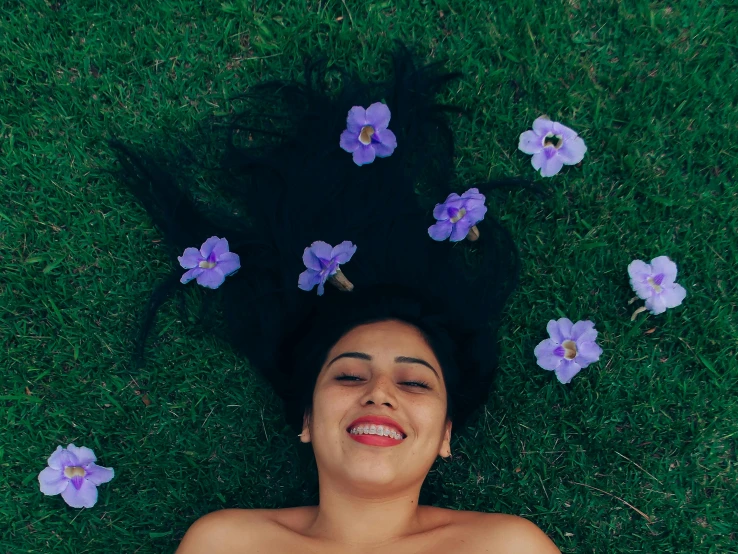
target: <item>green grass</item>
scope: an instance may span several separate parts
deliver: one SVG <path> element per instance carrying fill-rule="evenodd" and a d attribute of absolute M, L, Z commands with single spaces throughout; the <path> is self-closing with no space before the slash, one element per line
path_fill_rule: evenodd
<path fill-rule="evenodd" d="M 466 75 L 444 98 L 471 109 L 473 116 L 457 121 L 459 183 L 500 175 L 533 177 L 553 193 L 543 202 L 521 192 L 500 198 L 495 210 L 520 243 L 525 271 L 501 334 L 503 352 L 500 385 L 468 434 L 454 441 L 454 460 L 436 464 L 424 497 L 446 507 L 518 514 L 537 522 L 564 552 L 738 552 L 736 286 L 738 199 L 736 149 L 738 138 L 736 15 L 728 1 L 463 1 L 363 2 L 175 0 L 128 2 L 5 0 L 0 10 L 0 552 L 129 552 L 171 552 L 195 518 L 222 507 L 281 507 L 309 501 L 314 488 L 296 437 L 286 430 L 277 401 L 241 359 L 189 324 L 193 315 L 168 302 L 158 321 L 147 368 L 134 372 L 128 363 L 138 318 L 152 288 L 167 272 L 167 258 L 145 213 L 105 172 L 112 160 L 103 142 L 111 133 L 135 141 L 164 129 L 173 134 L 229 107 L 228 98 L 264 78 L 297 75 L 303 53 L 320 52 L 373 78 L 386 72 L 394 38 L 408 41 L 427 59 L 448 59 Z M 101 488 L 97 506 L 77 511 L 39 492 L 36 477 L 57 443 L 92 446 L 103 465 L 115 467 L 116 479 Z M 605 355 L 566 386 L 536 366 L 532 348 L 545 337 L 546 321 L 562 316 L 596 321 Z M 536 178 L 528 157 L 517 151 L 517 137 L 542 112 L 580 131 L 590 149 L 583 163 L 547 180 Z M 688 295 L 683 305 L 660 316 L 642 315 L 632 323 L 627 263 L 662 254 L 677 261 Z"/>

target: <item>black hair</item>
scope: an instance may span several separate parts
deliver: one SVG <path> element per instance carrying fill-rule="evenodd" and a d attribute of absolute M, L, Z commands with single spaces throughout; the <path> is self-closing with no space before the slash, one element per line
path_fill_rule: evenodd
<path fill-rule="evenodd" d="M 204 167 L 194 145 L 179 156 L 144 153 L 115 139 L 110 142 L 121 164 L 118 175 L 146 208 L 171 249 L 173 272 L 152 294 L 138 338 L 140 353 L 157 309 L 172 291 L 184 286 L 177 281 L 183 272 L 175 258 L 187 247 L 198 246 L 211 236 L 227 237 L 232 251 L 240 255 L 241 268 L 216 290 L 202 291 L 209 299 L 220 301 L 230 344 L 267 378 L 285 404 L 287 423 L 300 430 L 304 412 L 310 409 L 315 381 L 330 348 L 348 331 L 363 323 L 395 319 L 414 325 L 422 332 L 440 362 L 448 393 L 449 416 L 457 430 L 487 397 L 497 369 L 497 328 L 505 302 L 518 282 L 519 266 L 518 251 L 509 233 L 489 214 L 478 226 L 481 236 L 477 242 L 435 242 L 428 234 L 434 204 L 443 202 L 454 186 L 454 142 L 448 119 L 461 110 L 435 102 L 436 95 L 459 74 L 445 72 L 439 63 L 419 67 L 402 46 L 393 56 L 393 77 L 386 82 L 368 83 L 318 60 L 306 63 L 302 81 L 277 81 L 258 85 L 239 98 L 247 105 L 222 124 L 203 129 L 198 144 L 223 144 L 216 167 Z M 393 155 L 360 167 L 338 145 L 350 107 L 384 101 L 391 111 L 390 127 L 399 143 Z M 301 258 L 304 249 L 318 239 L 335 245 L 348 239 L 359 247 L 350 262 L 341 267 L 355 288 L 345 293 L 327 285 L 324 297 L 298 289 L 297 280 L 304 267 Z M 232 210 L 195 200 L 191 185 L 196 176 L 238 209 Z M 463 184 L 459 192 L 475 185 L 484 195 L 504 185 L 519 184 L 515 179 Z"/>

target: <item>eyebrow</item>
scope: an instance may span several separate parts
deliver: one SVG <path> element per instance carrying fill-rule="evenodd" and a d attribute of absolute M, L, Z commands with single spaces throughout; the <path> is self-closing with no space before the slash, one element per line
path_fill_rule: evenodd
<path fill-rule="evenodd" d="M 434 367 L 424 360 L 419 358 L 404 356 L 397 356 L 394 361 L 397 363 L 402 363 L 419 364 L 431 369 L 437 378 L 441 379 Z M 361 352 L 346 352 L 337 356 L 328 363 L 327 367 L 328 367 L 339 359 L 348 358 L 359 359 L 369 361 L 373 359 L 371 355 Z"/>

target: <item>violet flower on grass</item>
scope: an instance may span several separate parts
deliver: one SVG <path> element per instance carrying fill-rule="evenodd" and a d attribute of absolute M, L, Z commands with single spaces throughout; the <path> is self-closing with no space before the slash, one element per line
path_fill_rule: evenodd
<path fill-rule="evenodd" d="M 206 240 L 199 249 L 192 247 L 186 249 L 181 257 L 177 257 L 182 268 L 189 269 L 183 275 L 179 282 L 185 284 L 193 279 L 197 279 L 197 283 L 207 288 L 216 289 L 224 282 L 226 276 L 233 274 L 240 268 L 240 259 L 238 255 L 229 251 L 229 245 L 227 239 L 214 236 Z"/>
<path fill-rule="evenodd" d="M 666 256 L 660 256 L 655 258 L 648 264 L 640 260 L 635 260 L 629 264 L 628 269 L 631 285 L 639 298 L 645 300 L 645 308 L 655 315 L 661 314 L 669 309 L 680 305 L 686 296 L 686 290 L 680 285 L 674 282 L 677 276 L 677 265 Z"/>
<path fill-rule="evenodd" d="M 587 320 L 578 322 L 574 324 L 567 318 L 561 318 L 557 320 L 550 320 L 546 326 L 550 337 L 537 345 L 534 351 L 539 366 L 546 370 L 555 371 L 557 377 L 560 382 L 566 384 L 583 368 L 599 360 L 602 350 L 595 342 L 598 334 L 594 327 L 594 322 Z"/>
<path fill-rule="evenodd" d="M 378 157 L 387 157 L 391 155 L 397 146 L 397 141 L 393 132 L 387 128 L 391 117 L 390 110 L 385 104 L 378 102 L 372 104 L 366 109 L 360 106 L 353 106 L 347 115 L 347 127 L 340 137 L 340 145 L 343 150 L 353 154 L 353 161 L 359 166 L 371 163 Z"/>
<path fill-rule="evenodd" d="M 48 467 L 39 473 L 38 478 L 41 492 L 46 495 L 54 495 L 61 494 L 65 502 L 73 508 L 90 508 L 94 506 L 98 497 L 97 486 L 110 481 L 114 476 L 114 469 L 95 465 L 96 457 L 91 449 L 84 447 L 77 447 L 73 444 L 69 444 L 67 448 L 57 447 L 48 460 Z"/>
<path fill-rule="evenodd" d="M 320 297 L 324 294 L 324 286 L 327 280 L 342 290 L 349 291 L 353 289 L 353 285 L 348 281 L 339 268 L 340 264 L 348 263 L 358 248 L 349 241 L 345 241 L 334 247 L 322 241 L 317 241 L 304 250 L 303 261 L 307 269 L 299 275 L 298 286 L 301 290 L 310 291 L 317 285 L 317 292 Z"/>
<path fill-rule="evenodd" d="M 473 241 L 479 239 L 479 234 L 476 224 L 482 221 L 487 211 L 485 204 L 485 196 L 479 192 L 477 188 L 471 188 L 460 196 L 455 193 L 450 194 L 444 203 L 436 205 L 433 214 L 437 222 L 428 229 L 429 236 L 437 241 L 442 241 L 448 238 L 453 242 L 457 242 L 467 238 Z"/>
<path fill-rule="evenodd" d="M 579 163 L 583 158 L 587 148 L 584 142 L 575 131 L 557 122 L 552 121 L 545 116 L 541 116 L 533 122 L 533 130 L 526 131 L 520 135 L 518 148 L 524 153 L 533 155 L 531 161 L 534 168 L 540 171 L 541 176 L 550 177 L 558 173 L 564 165 L 573 165 Z"/>

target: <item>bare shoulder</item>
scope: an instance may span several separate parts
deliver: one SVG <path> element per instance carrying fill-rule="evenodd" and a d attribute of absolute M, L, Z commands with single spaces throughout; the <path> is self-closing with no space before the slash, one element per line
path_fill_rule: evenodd
<path fill-rule="evenodd" d="M 263 535 L 266 527 L 274 523 L 273 510 L 226 509 L 207 514 L 196 521 L 188 530 L 175 554 L 221 554 L 230 553 L 249 546 L 253 546 Z"/>
<path fill-rule="evenodd" d="M 507 554 L 526 554 L 530 553 L 543 554 L 559 554 L 560 551 L 544 532 L 532 522 L 524 518 L 508 514 L 465 512 L 468 516 L 463 518 L 464 524 L 469 530 L 470 534 L 478 545 L 487 547 L 494 546 L 496 552 L 503 552 Z"/>

